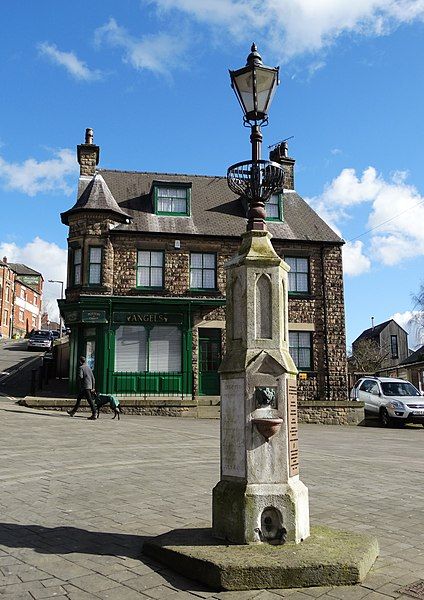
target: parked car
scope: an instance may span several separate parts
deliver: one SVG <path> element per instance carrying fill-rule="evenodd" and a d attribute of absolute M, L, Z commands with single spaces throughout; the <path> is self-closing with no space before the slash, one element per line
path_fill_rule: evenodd
<path fill-rule="evenodd" d="M 402 425 L 405 423 L 421 423 L 424 427 L 424 398 L 420 391 L 413 385 L 409 382 L 401 379 L 384 377 L 363 377 L 357 381 L 350 393 L 351 399 L 355 400 L 364 401 L 364 406 L 365 414 L 377 416 L 385 427 L 397 424 Z"/>
<path fill-rule="evenodd" d="M 53 339 L 58 339 L 60 336 L 60 331 L 56 330 L 50 330 L 50 332 L 52 336 Z"/>
<path fill-rule="evenodd" d="M 28 350 L 36 349 L 40 349 L 51 350 L 53 343 L 53 338 L 50 331 L 46 330 L 35 330 L 30 333 L 28 340 L 28 344 L 27 346 Z"/>

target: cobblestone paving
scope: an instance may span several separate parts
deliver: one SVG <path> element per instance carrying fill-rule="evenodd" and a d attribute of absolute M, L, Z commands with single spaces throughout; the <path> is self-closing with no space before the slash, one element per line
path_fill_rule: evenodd
<path fill-rule="evenodd" d="M 179 576 L 141 556 L 140 550 L 144 539 L 185 525 L 211 520 L 211 490 L 219 476 L 219 421 L 124 416 L 119 422 L 104 414 L 98 421 L 87 421 L 83 414 L 72 419 L 64 414 L 40 412 L 19 407 L 2 398 L 0 406 L 0 599 L 9 600 L 52 598 L 78 600 L 102 599 L 121 600 L 151 599 L 178 600 L 205 598 L 231 600 L 275 600 L 290 596 L 291 600 L 307 600 L 312 598 L 381 600 L 400 597 L 399 589 L 424 577 L 424 428 L 392 429 L 306 425 L 300 428 L 302 479 L 310 489 L 311 522 L 377 535 L 382 554 L 362 586 L 216 593 Z"/>

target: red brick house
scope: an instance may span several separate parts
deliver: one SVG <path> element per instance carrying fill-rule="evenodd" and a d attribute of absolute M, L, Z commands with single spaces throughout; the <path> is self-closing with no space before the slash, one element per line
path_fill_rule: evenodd
<path fill-rule="evenodd" d="M 0 283 L 1 287 L 0 294 L 0 313 L 2 317 L 2 326 L 1 331 L 4 337 L 10 337 L 15 334 L 23 336 L 33 329 L 41 329 L 41 314 L 43 283 L 43 277 L 38 271 L 19 263 L 8 263 L 6 256 L 0 263 Z"/>

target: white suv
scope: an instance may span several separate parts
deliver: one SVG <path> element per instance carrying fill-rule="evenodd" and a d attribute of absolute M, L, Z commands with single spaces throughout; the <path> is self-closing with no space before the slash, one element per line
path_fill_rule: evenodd
<path fill-rule="evenodd" d="M 396 424 L 413 423 L 421 423 L 424 427 L 424 398 L 420 392 L 410 382 L 400 379 L 384 377 L 363 377 L 357 381 L 350 393 L 351 399 L 363 401 L 365 414 L 378 416 L 382 424 L 386 427 Z"/>

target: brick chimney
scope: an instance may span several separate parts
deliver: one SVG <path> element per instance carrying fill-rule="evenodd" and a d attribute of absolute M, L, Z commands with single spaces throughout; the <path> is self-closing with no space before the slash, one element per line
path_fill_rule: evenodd
<path fill-rule="evenodd" d="M 87 127 L 85 134 L 85 143 L 77 146 L 77 157 L 80 168 L 80 175 L 90 176 L 94 176 L 99 159 L 99 147 L 93 143 L 94 139 L 93 133 L 93 129 Z"/>
<path fill-rule="evenodd" d="M 288 157 L 288 141 L 283 141 L 271 150 L 269 154 L 269 159 L 282 165 L 285 175 L 284 189 L 294 189 L 294 171 L 295 159 Z"/>

